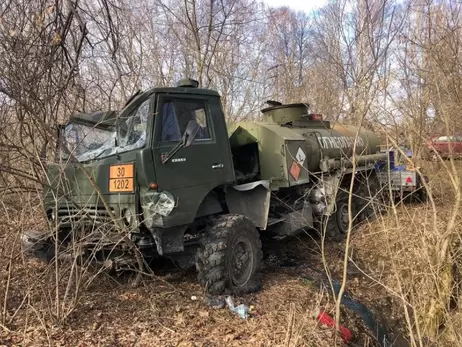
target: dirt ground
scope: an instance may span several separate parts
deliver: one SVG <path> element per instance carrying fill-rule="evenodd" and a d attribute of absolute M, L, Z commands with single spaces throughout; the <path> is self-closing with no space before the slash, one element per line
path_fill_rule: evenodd
<path fill-rule="evenodd" d="M 128 277 L 113 278 L 103 274 L 95 278 L 88 287 L 78 293 L 79 301 L 65 321 L 51 320 L 55 293 L 47 288 L 44 282 L 54 283 L 55 278 L 37 280 L 43 272 L 44 264 L 29 258 L 12 260 L 13 271 L 9 272 L 10 266 L 7 257 L 2 257 L 0 293 L 3 299 L 7 290 L 9 298 L 1 316 L 5 323 L 0 330 L 0 345 L 13 346 L 225 346 L 335 346 L 333 330 L 318 323 L 315 316 L 320 309 L 333 315 L 334 303 L 330 292 L 304 277 L 313 269 L 323 270 L 319 237 L 308 233 L 300 237 L 265 243 L 263 287 L 260 292 L 235 299 L 235 304 L 243 303 L 254 306 L 254 315 L 245 321 L 226 308 L 217 309 L 204 305 L 204 296 L 196 280 L 195 269 L 182 273 L 171 267 L 156 270 L 157 278 L 146 277 L 138 288 L 132 288 Z M 350 265 L 347 290 L 376 314 L 380 322 L 384 322 L 390 331 L 397 332 L 402 324 L 402 316 L 392 310 L 397 307 L 383 289 L 355 267 Z M 352 331 L 352 346 L 378 346 L 372 339 L 370 332 L 356 313 L 342 307 L 342 324 Z M 344 243 L 331 243 L 326 244 L 326 261 L 334 279 L 341 280 Z M 355 237 L 363 238 L 374 230 L 374 225 L 368 225 L 357 231 Z M 4 238 L 1 242 L 3 246 L 13 240 Z M 407 346 L 401 341 L 393 346 Z M 8 283 L 8 273 L 14 274 Z M 341 345 L 341 339 L 337 336 L 337 345 Z M 4 255 L 9 248 L 3 247 Z M 375 253 L 372 248 L 367 254 Z"/>

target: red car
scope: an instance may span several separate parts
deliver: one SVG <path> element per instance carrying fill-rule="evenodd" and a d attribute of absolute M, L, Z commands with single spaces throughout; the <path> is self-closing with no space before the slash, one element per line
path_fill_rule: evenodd
<path fill-rule="evenodd" d="M 453 158 L 457 158 L 462 157 L 462 135 L 458 135 L 452 136 L 443 135 L 441 136 L 434 136 L 430 138 L 427 142 L 426 147 L 428 155 L 428 159 L 434 161 L 438 161 L 438 154 L 444 159 L 448 158 L 452 154 Z"/>

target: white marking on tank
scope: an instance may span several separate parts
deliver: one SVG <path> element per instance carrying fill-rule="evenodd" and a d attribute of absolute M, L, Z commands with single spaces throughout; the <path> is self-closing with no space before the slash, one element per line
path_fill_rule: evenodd
<path fill-rule="evenodd" d="M 360 147 L 364 147 L 365 145 L 364 140 L 360 137 L 357 138 L 344 136 L 321 136 L 319 138 L 321 145 L 322 148 L 349 148 L 353 147 L 355 141 L 357 141 L 357 146 Z"/>
<path fill-rule="evenodd" d="M 172 162 L 185 162 L 186 160 L 186 158 L 176 158 L 172 159 Z"/>

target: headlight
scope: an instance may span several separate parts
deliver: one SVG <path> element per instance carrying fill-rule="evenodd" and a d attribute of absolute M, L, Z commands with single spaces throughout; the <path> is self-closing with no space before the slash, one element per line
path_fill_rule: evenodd
<path fill-rule="evenodd" d="M 56 219 L 56 213 L 53 208 L 49 208 L 51 209 L 47 209 L 46 213 L 48 220 L 53 221 L 57 220 Z"/>
<path fill-rule="evenodd" d="M 172 211 L 175 206 L 175 200 L 172 194 L 166 191 L 159 193 L 159 197 L 158 199 L 153 207 L 153 212 L 160 215 L 164 216 L 168 216 Z"/>
<path fill-rule="evenodd" d="M 162 227 L 163 223 L 162 217 L 168 216 L 176 206 L 175 199 L 172 194 L 166 191 L 160 192 L 150 192 L 149 194 L 145 194 L 142 198 L 143 222 L 148 228 L 152 228 L 156 225 Z"/>
<path fill-rule="evenodd" d="M 128 226 L 130 226 L 132 223 L 133 219 L 133 215 L 130 209 L 124 209 L 122 212 L 122 216 L 124 223 Z"/>

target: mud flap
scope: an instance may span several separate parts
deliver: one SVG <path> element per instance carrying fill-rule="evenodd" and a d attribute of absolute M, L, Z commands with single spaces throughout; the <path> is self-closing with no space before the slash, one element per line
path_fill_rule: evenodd
<path fill-rule="evenodd" d="M 275 233 L 280 236 L 290 236 L 298 234 L 302 232 L 306 228 L 314 228 L 314 223 L 312 209 L 310 206 L 305 206 L 305 208 L 301 210 L 292 212 L 284 216 L 283 215 L 284 221 L 275 225 L 274 230 Z"/>
<path fill-rule="evenodd" d="M 267 226 L 270 203 L 271 192 L 269 188 L 269 181 L 259 181 L 250 183 L 234 186 L 226 190 L 226 201 L 230 214 L 242 215 L 251 220 L 255 227 L 266 230 Z"/>

